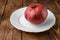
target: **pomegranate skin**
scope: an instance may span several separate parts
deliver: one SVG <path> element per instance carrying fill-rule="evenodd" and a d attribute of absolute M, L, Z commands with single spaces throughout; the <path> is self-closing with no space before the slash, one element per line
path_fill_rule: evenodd
<path fill-rule="evenodd" d="M 48 14 L 47 9 L 44 5 L 36 3 L 36 4 L 31 5 L 33 6 L 28 6 L 26 10 L 25 9 L 25 14 L 24 14 L 26 19 L 30 22 L 34 24 L 39 24 L 43 22 L 44 22 L 44 21 L 47 17 Z"/>

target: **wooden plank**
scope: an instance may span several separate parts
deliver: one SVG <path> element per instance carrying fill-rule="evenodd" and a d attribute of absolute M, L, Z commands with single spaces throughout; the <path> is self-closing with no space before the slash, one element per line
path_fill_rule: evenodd
<path fill-rule="evenodd" d="M 22 0 L 8 0 L 8 2 L 5 9 L 2 19 L 2 20 L 6 20 L 4 19 L 10 18 L 10 16 L 14 10 L 15 11 L 17 9 L 22 7 Z"/>
<path fill-rule="evenodd" d="M 3 40 L 3 37 L 5 28 L 1 26 L 1 19 L 4 11 L 5 5 L 6 7 L 7 0 L 0 0 L 0 40 Z"/>
<path fill-rule="evenodd" d="M 21 37 L 21 31 L 19 30 L 14 30 L 13 33 L 13 40 L 21 40 L 22 35 Z"/>
<path fill-rule="evenodd" d="M 53 0 L 51 1 L 51 0 L 48 0 L 48 1 L 46 0 L 46 1 L 39 1 L 39 3 L 41 3 L 47 6 L 49 10 L 51 10 L 54 14 L 55 15 L 57 20 L 56 20 L 56 23 L 55 23 L 54 27 L 49 30 L 49 35 L 48 36 L 50 36 L 50 39 L 52 39 L 52 40 L 59 40 L 59 34 L 60 32 L 59 31 L 60 31 L 60 21 L 59 20 L 60 20 L 60 16 L 59 16 L 60 14 L 59 13 L 60 13 L 60 8 L 59 7 L 60 6 L 59 3 L 60 1 L 57 0 Z M 53 36 L 52 35 L 53 35 Z M 52 37 L 51 37 L 52 36 Z"/>
<path fill-rule="evenodd" d="M 47 31 L 46 32 L 40 33 L 29 33 L 23 32 L 23 34 L 22 37 L 23 35 L 22 40 L 51 40 L 49 36 L 47 35 L 49 35 Z"/>
<path fill-rule="evenodd" d="M 1 18 L 3 14 L 3 13 L 7 0 L 0 0 L 0 24 L 1 22 Z"/>
<path fill-rule="evenodd" d="M 23 0 L 23 6 L 27 6 L 33 3 L 38 3 L 38 0 Z"/>
<path fill-rule="evenodd" d="M 16 29 L 9 23 L 9 19 L 7 19 L 1 22 L 0 33 L 1 31 L 0 35 L 0 39 L 5 40 L 21 40 L 21 31 Z"/>
<path fill-rule="evenodd" d="M 9 26 L 10 26 L 7 21 L 9 20 L 6 20 L 1 22 L 0 31 L 0 39 L 2 40 L 6 40 L 6 38 L 9 34 L 9 32 L 12 32 L 8 30 L 10 30 L 10 28 L 5 28 Z M 12 34 L 10 34 L 10 37 L 11 37 Z"/>
<path fill-rule="evenodd" d="M 5 8 L 4 12 L 1 23 L 1 30 L 3 33 L 4 34 L 1 33 L 1 37 L 3 35 L 3 39 L 1 40 L 21 40 L 21 31 L 20 31 L 16 29 L 10 24 L 10 19 L 9 21 L 10 17 L 10 16 L 14 10 L 15 11 L 17 9 L 22 7 L 22 0 L 8 0 L 7 4 Z M 3 30 L 2 28 L 3 26 Z"/>

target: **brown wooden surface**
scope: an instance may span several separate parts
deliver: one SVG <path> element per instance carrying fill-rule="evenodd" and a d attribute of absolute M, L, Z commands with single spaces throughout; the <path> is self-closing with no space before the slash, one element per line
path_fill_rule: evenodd
<path fill-rule="evenodd" d="M 60 40 L 60 1 L 58 0 L 0 0 L 0 40 Z M 40 3 L 44 4 L 47 8 L 53 12 L 56 17 L 56 24 L 53 26 L 54 27 L 49 30 L 44 32 L 38 33 L 29 33 L 23 32 L 14 28 L 10 23 L 10 19 L 9 21 L 10 15 L 11 15 L 13 11 L 17 10 L 19 8 L 27 6 L 30 4 L 33 3 Z"/>

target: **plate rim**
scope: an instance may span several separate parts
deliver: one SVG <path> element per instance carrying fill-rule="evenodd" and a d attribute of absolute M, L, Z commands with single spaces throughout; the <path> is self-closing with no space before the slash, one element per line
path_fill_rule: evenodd
<path fill-rule="evenodd" d="M 20 9 L 17 9 L 17 10 L 16 10 L 11 14 L 10 18 L 10 22 L 12 26 L 19 30 L 26 32 L 31 32 L 29 31 L 25 31 L 16 27 L 11 21 L 11 18 L 15 11 L 16 12 L 18 10 Z M 55 22 L 56 22 L 56 18 L 54 14 L 52 13 L 53 14 L 55 18 Z M 38 32 L 34 32 L 30 31 L 33 33 L 40 33 Z M 46 31 L 52 28 L 51 26 L 49 29 L 45 30 Z M 27 8 L 28 7 L 23 7 L 23 8 Z M 54 24 L 52 26 L 56 24 L 54 22 Z M 43 32 L 45 31 L 41 31 L 39 32 Z M 50 9 L 49 11 L 51 12 Z M 20 10 L 21 8 L 22 9 L 21 7 Z"/>

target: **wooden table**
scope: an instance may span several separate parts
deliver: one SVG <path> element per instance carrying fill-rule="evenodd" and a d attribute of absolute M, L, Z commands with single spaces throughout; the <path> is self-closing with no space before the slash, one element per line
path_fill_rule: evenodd
<path fill-rule="evenodd" d="M 59 40 L 60 38 L 60 1 L 58 0 L 0 0 L 0 40 Z M 56 17 L 56 24 L 53 26 L 54 27 L 49 30 L 44 32 L 38 33 L 34 34 L 36 33 L 29 33 L 23 32 L 19 30 L 18 30 L 15 28 L 10 24 L 10 19 L 9 21 L 10 15 L 11 15 L 13 11 L 17 10 L 19 8 L 27 6 L 30 4 L 33 3 L 40 3 L 44 4 L 47 8 L 53 12 Z"/>

